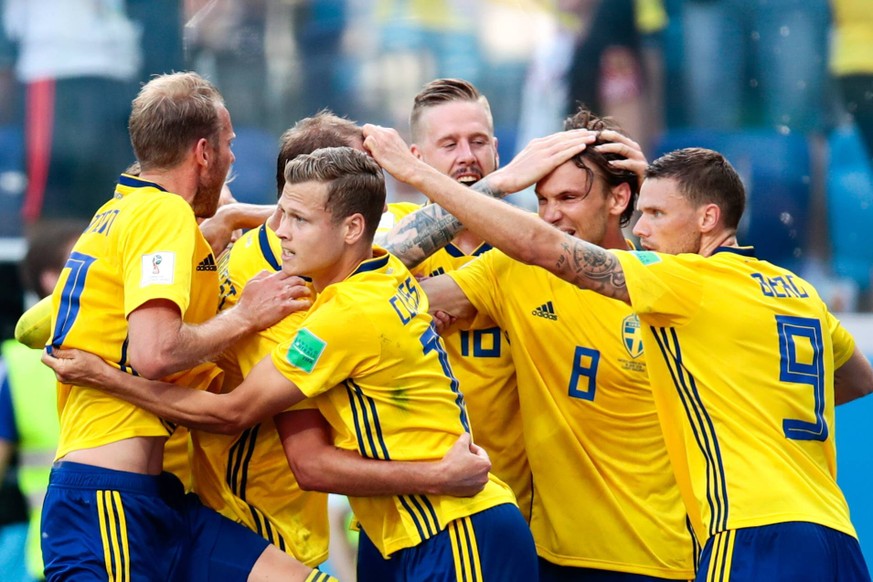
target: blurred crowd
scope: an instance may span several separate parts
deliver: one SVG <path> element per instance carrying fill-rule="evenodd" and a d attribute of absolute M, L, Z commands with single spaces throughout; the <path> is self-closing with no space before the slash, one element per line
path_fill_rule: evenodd
<path fill-rule="evenodd" d="M 150 75 L 176 70 L 196 70 L 218 84 L 237 126 L 234 195 L 241 201 L 270 202 L 271 158 L 278 135 L 296 120 L 325 108 L 356 121 L 379 123 L 406 131 L 408 103 L 425 82 L 436 77 L 460 77 L 475 83 L 490 100 L 503 163 L 531 139 L 559 129 L 561 120 L 580 103 L 617 118 L 651 158 L 669 149 L 700 144 L 726 153 L 746 180 L 751 202 L 744 240 L 768 258 L 793 266 L 817 281 L 836 310 L 870 310 L 871 252 L 860 236 L 873 217 L 870 166 L 873 134 L 873 12 L 860 0 L 373 0 L 3 0 L 0 62 L 0 237 L 16 237 L 39 218 L 89 217 L 132 157 L 125 127 L 130 99 Z M 394 189 L 394 198 L 418 200 L 417 193 Z"/>

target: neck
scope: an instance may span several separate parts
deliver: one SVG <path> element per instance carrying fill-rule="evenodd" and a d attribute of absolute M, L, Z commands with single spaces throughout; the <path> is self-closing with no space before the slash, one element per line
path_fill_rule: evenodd
<path fill-rule="evenodd" d="M 373 258 L 373 253 L 372 246 L 355 251 L 349 250 L 333 265 L 327 270 L 321 274 L 312 276 L 312 284 L 317 293 L 321 293 L 328 286 L 342 281 L 349 277 L 358 267 L 363 262 L 369 259 Z"/>
<path fill-rule="evenodd" d="M 197 188 L 196 176 L 190 173 L 175 168 L 173 169 L 155 169 L 143 172 L 138 176 L 142 180 L 158 184 L 169 192 L 179 195 L 192 205 Z"/>
<path fill-rule="evenodd" d="M 609 249 L 628 250 L 628 246 L 627 241 L 620 227 L 616 226 L 607 230 L 603 239 L 599 245 L 600 246 L 605 249 Z"/>
<path fill-rule="evenodd" d="M 736 236 L 736 233 L 732 231 L 722 231 L 712 236 L 706 237 L 701 241 L 701 247 L 698 252 L 701 256 L 708 257 L 714 254 L 715 250 L 720 247 L 739 247 Z"/>
<path fill-rule="evenodd" d="M 451 242 L 465 253 L 470 254 L 483 243 L 483 239 L 471 232 L 463 229 Z"/>

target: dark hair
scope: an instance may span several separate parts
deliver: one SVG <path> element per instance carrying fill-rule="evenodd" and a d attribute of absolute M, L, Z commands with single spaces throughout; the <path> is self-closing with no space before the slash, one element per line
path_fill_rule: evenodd
<path fill-rule="evenodd" d="M 595 147 L 609 142 L 598 135 L 596 141 L 588 146 L 579 154 L 572 158 L 576 166 L 585 171 L 588 176 L 587 183 L 587 192 L 592 188 L 595 178 L 592 167 L 596 169 L 609 187 L 614 187 L 627 182 L 631 193 L 627 206 L 622 212 L 620 219 L 620 224 L 623 228 L 631 221 L 635 208 L 640 186 L 638 176 L 633 172 L 611 166 L 609 161 L 626 159 L 617 153 L 601 153 Z M 599 117 L 582 105 L 575 114 L 564 120 L 564 130 L 583 129 L 594 131 L 612 130 L 625 135 L 624 130 L 610 117 Z"/>
<path fill-rule="evenodd" d="M 41 275 L 47 271 L 61 271 L 67 260 L 70 247 L 80 236 L 88 225 L 85 221 L 70 219 L 40 220 L 27 228 L 27 250 L 20 264 L 20 274 L 24 287 L 42 298 L 52 293 L 53 289 L 42 289 Z"/>
<path fill-rule="evenodd" d="M 695 207 L 710 203 L 716 204 L 721 209 L 721 219 L 724 226 L 735 231 L 738 227 L 744 211 L 746 198 L 745 189 L 740 176 L 724 156 L 716 151 L 702 148 L 685 148 L 670 152 L 653 161 L 648 167 L 646 173 L 646 179 L 671 179 L 676 181 L 680 193 Z"/>
<path fill-rule="evenodd" d="M 292 184 L 314 181 L 327 184 L 328 195 L 325 204 L 326 210 L 331 213 L 334 222 L 338 222 L 347 217 L 359 212 L 365 219 L 365 235 L 371 243 L 383 212 L 386 195 L 385 181 L 382 169 L 370 156 L 358 150 L 348 147 L 319 148 L 310 154 L 303 154 L 288 163 L 285 169 L 285 181 Z"/>
<path fill-rule="evenodd" d="M 491 111 L 488 101 L 473 84 L 461 79 L 449 78 L 440 78 L 427 83 L 419 93 L 415 96 L 409 122 L 411 133 L 414 141 L 419 139 L 419 133 L 420 119 L 423 111 L 429 108 L 451 102 L 476 102 L 481 104 L 491 120 Z M 493 128 L 493 120 L 491 124 Z"/>
<path fill-rule="evenodd" d="M 136 157 L 145 172 L 153 168 L 172 168 L 181 162 L 188 148 L 199 139 L 207 138 L 212 144 L 216 144 L 221 128 L 218 107 L 223 105 L 222 96 L 214 85 L 196 73 L 182 72 L 157 76 L 144 85 L 133 102 L 129 123 L 131 143 Z"/>
<path fill-rule="evenodd" d="M 276 182 L 277 186 L 277 196 L 281 197 L 285 181 L 285 168 L 288 162 L 303 154 L 308 154 L 320 148 L 335 147 L 354 147 L 363 141 L 362 129 L 353 121 L 339 117 L 327 109 L 319 111 L 316 115 L 299 120 L 295 125 L 284 132 L 280 138 L 280 149 L 277 160 Z"/>

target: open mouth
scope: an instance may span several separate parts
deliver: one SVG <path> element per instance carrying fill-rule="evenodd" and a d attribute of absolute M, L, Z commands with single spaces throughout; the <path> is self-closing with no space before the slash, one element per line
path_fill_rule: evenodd
<path fill-rule="evenodd" d="M 456 176 L 456 180 L 460 183 L 469 186 L 474 184 L 480 180 L 481 176 L 478 174 L 465 174 Z"/>

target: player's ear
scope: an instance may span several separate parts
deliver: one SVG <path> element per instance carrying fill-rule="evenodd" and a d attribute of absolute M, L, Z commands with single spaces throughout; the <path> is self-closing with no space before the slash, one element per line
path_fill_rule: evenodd
<path fill-rule="evenodd" d="M 699 215 L 699 227 L 701 232 L 706 233 L 710 232 L 718 226 L 720 222 L 720 207 L 716 204 L 710 203 L 702 206 Z"/>
<path fill-rule="evenodd" d="M 344 219 L 344 241 L 350 245 L 357 243 L 365 234 L 366 226 L 363 215 L 359 213 L 356 213 L 349 216 Z"/>
<path fill-rule="evenodd" d="M 621 216 L 622 215 L 630 202 L 631 194 L 630 185 L 626 181 L 609 189 L 607 202 L 610 214 Z"/>
<path fill-rule="evenodd" d="M 209 141 L 205 138 L 201 138 L 195 143 L 194 150 L 195 159 L 200 166 L 205 167 L 209 165 L 212 159 L 212 150 Z"/>

